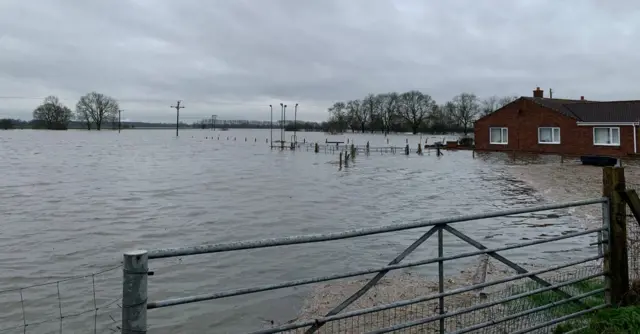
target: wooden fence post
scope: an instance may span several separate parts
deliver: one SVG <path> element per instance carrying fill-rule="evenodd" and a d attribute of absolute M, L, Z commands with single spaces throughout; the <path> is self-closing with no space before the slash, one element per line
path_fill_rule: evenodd
<path fill-rule="evenodd" d="M 604 261 L 604 270 L 608 272 L 606 279 L 607 288 L 609 288 L 606 294 L 606 300 L 614 306 L 620 306 L 625 304 L 625 298 L 629 289 L 629 278 L 627 246 L 626 205 L 620 193 L 625 191 L 625 181 L 624 168 L 620 167 L 605 167 L 603 170 L 603 196 L 609 198 L 609 227 L 608 236 L 606 240 L 608 247 L 606 247 Z"/>

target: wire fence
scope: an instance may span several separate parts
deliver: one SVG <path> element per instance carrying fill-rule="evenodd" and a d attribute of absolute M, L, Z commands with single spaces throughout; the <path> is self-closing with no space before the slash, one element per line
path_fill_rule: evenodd
<path fill-rule="evenodd" d="M 445 311 L 448 317 L 445 321 L 445 330 L 449 333 L 467 333 L 492 334 L 515 333 L 526 329 L 531 333 L 548 333 L 558 326 L 557 322 L 565 322 L 562 326 L 568 330 L 581 328 L 587 324 L 586 314 L 562 321 L 557 320 L 582 310 L 576 305 L 568 305 L 571 301 L 580 300 L 592 307 L 604 306 L 604 281 L 601 267 L 597 265 L 572 268 L 561 273 L 543 276 L 548 281 L 574 297 L 566 302 L 548 287 L 530 282 L 520 282 L 513 284 L 503 284 L 490 293 L 467 293 L 447 299 Z M 328 322 L 316 333 L 370 333 L 383 332 L 393 328 L 399 328 L 393 333 L 439 333 L 439 325 L 437 321 L 439 315 L 438 300 L 402 306 L 371 313 Z M 308 333 L 306 327 L 277 333 Z M 380 300 L 379 290 L 372 290 L 376 297 Z M 280 326 L 275 323 L 272 327 Z"/>
<path fill-rule="evenodd" d="M 66 277 L 48 280 L 44 282 L 21 286 L 0 291 L 0 324 L 0 333 L 111 333 L 120 332 L 121 306 L 121 289 L 122 265 L 114 265 L 93 273 Z"/>
<path fill-rule="evenodd" d="M 631 283 L 636 280 L 640 280 L 640 222 L 638 222 L 633 214 L 631 214 L 630 210 L 627 210 L 627 244 L 629 264 L 629 277 Z M 626 189 L 633 189 L 640 193 L 640 184 L 632 181 L 626 181 Z"/>

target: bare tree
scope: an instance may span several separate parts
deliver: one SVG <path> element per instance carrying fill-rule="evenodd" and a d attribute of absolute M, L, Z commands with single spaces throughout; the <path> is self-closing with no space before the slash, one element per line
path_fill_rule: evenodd
<path fill-rule="evenodd" d="M 97 130 L 100 130 L 104 121 L 108 121 L 111 117 L 115 117 L 117 115 L 119 108 L 117 101 L 111 97 L 96 92 L 92 92 L 80 98 L 76 106 L 77 117 L 87 122 L 89 130 L 91 121 L 95 124 Z"/>
<path fill-rule="evenodd" d="M 475 94 L 467 93 L 463 93 L 456 96 L 452 101 L 455 106 L 454 118 L 458 125 L 463 128 L 463 132 L 466 137 L 472 125 L 480 111 L 480 105 L 477 98 Z"/>
<path fill-rule="evenodd" d="M 347 102 L 346 106 L 347 112 L 347 121 L 349 126 L 353 132 L 360 127 L 363 119 L 362 112 L 362 104 L 360 100 L 352 100 Z"/>
<path fill-rule="evenodd" d="M 92 119 L 90 114 L 88 110 L 82 109 L 77 109 L 77 106 L 76 108 L 75 119 L 78 121 L 83 122 L 87 128 L 87 130 L 91 130 L 92 126 Z"/>
<path fill-rule="evenodd" d="M 404 118 L 412 130 L 413 134 L 417 133 L 419 128 L 426 119 L 429 114 L 433 111 L 436 105 L 431 96 L 415 90 L 404 93 L 400 96 L 399 115 Z"/>
<path fill-rule="evenodd" d="M 431 114 L 429 118 L 430 126 L 431 130 L 435 133 L 444 133 L 456 126 L 453 117 L 455 109 L 455 105 L 449 101 L 443 105 L 437 106 Z"/>
<path fill-rule="evenodd" d="M 497 108 L 501 108 L 506 105 L 518 99 L 520 97 L 516 96 L 506 96 L 501 98 L 500 98 L 497 103 Z"/>
<path fill-rule="evenodd" d="M 482 116 L 487 115 L 500 108 L 498 105 L 499 100 L 498 96 L 493 95 L 481 101 L 481 114 Z"/>
<path fill-rule="evenodd" d="M 331 118 L 337 128 L 337 130 L 341 132 L 345 130 L 347 126 L 347 122 L 346 105 L 344 102 L 335 102 L 328 110 L 331 115 Z"/>
<path fill-rule="evenodd" d="M 44 102 L 33 111 L 33 119 L 34 119 L 42 123 L 47 129 L 58 130 L 66 130 L 73 116 L 72 112 L 69 108 L 62 104 L 56 96 L 49 96 L 44 99 Z"/>
<path fill-rule="evenodd" d="M 380 114 L 383 125 L 384 135 L 388 134 L 390 131 L 392 123 L 395 119 L 397 115 L 399 104 L 399 95 L 395 92 L 390 92 L 392 93 L 382 94 L 378 96 L 380 103 Z"/>
<path fill-rule="evenodd" d="M 377 112 L 379 108 L 379 100 L 377 96 L 373 94 L 368 94 L 362 101 L 361 110 L 362 108 L 361 130 L 364 134 L 367 123 L 370 124 L 370 129 L 373 133 L 373 121 L 378 117 Z"/>

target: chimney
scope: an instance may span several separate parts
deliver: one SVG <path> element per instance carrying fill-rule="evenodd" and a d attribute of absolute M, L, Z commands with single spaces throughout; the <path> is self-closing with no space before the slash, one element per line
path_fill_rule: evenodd
<path fill-rule="evenodd" d="M 582 96 L 581 95 L 580 100 L 584 100 L 584 96 Z"/>
<path fill-rule="evenodd" d="M 544 96 L 544 90 L 541 90 L 540 87 L 537 87 L 536 90 L 533 91 L 533 97 L 536 98 L 543 98 Z"/>

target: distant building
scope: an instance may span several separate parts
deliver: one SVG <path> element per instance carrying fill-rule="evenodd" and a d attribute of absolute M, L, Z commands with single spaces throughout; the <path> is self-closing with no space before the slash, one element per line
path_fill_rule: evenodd
<path fill-rule="evenodd" d="M 474 127 L 476 150 L 497 151 L 515 151 L 537 153 L 552 153 L 568 155 L 593 155 L 620 156 L 638 154 L 638 130 L 640 126 L 640 100 L 624 101 L 589 101 L 582 97 L 578 100 L 544 98 L 544 91 L 538 87 L 533 93 L 533 97 L 522 97 L 477 120 Z"/>

